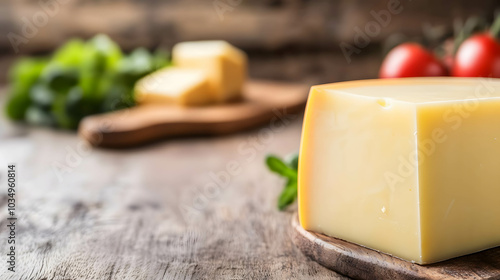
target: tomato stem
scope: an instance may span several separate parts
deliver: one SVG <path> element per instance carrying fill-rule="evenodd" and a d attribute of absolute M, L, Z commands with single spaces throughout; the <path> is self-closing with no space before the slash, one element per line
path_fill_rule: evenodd
<path fill-rule="evenodd" d="M 495 19 L 493 23 L 490 28 L 490 33 L 493 38 L 499 39 L 500 37 L 500 14 L 498 14 Z"/>
<path fill-rule="evenodd" d="M 454 43 L 454 53 L 457 53 L 456 52 L 462 43 L 463 42 L 468 38 L 474 34 L 474 33 L 483 31 L 487 28 L 487 24 L 484 18 L 479 17 L 475 16 L 476 17 L 472 17 L 468 18 L 458 35 L 456 35 Z"/>

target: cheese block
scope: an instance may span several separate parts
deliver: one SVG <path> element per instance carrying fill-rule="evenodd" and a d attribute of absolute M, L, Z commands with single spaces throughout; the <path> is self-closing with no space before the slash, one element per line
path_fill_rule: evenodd
<path fill-rule="evenodd" d="M 407 78 L 403 79 L 355 81 L 315 86 L 311 89 L 304 120 L 299 163 L 299 216 L 301 225 L 307 230 L 321 233 L 348 241 L 420 264 L 432 263 L 487 249 L 500 245 L 500 80 L 477 78 Z"/>
<path fill-rule="evenodd" d="M 204 105 L 213 102 L 213 98 L 210 92 L 209 78 L 205 71 L 197 69 L 183 69 L 172 67 L 168 67 L 153 73 L 145 77 L 138 81 L 135 88 L 136 98 L 137 102 L 141 104 L 147 103 L 166 104 L 174 104 L 186 106 L 191 106 Z"/>
<path fill-rule="evenodd" d="M 247 58 L 244 52 L 224 41 L 200 41 L 196 42 L 185 42 L 175 45 L 172 52 L 172 59 L 175 66 L 187 68 L 203 69 L 208 74 L 211 90 L 210 92 L 213 96 L 215 101 L 219 102 L 223 102 L 237 99 L 241 97 L 243 85 L 247 75 Z"/>

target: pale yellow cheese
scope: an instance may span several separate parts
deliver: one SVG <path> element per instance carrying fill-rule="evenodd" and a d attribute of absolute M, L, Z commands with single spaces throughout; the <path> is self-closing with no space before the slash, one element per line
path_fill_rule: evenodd
<path fill-rule="evenodd" d="M 224 41 L 200 41 L 196 42 L 186 42 L 180 43 L 174 46 L 172 54 L 172 59 L 175 66 L 187 68 L 203 69 L 208 75 L 211 89 L 210 93 L 215 101 L 222 102 L 237 99 L 241 97 L 243 85 L 246 79 L 247 73 L 247 58 L 244 52 Z"/>
<path fill-rule="evenodd" d="M 500 81 L 493 79 L 467 78 L 408 78 L 408 79 L 356 81 L 316 86 L 311 89 L 304 121 L 299 164 L 299 215 L 301 224 L 305 229 L 333 236 L 421 264 L 431 263 L 479 251 L 500 245 Z"/>
<path fill-rule="evenodd" d="M 205 71 L 197 69 L 182 69 L 173 67 L 169 67 L 153 73 L 143 78 L 137 82 L 135 89 L 137 102 L 142 104 L 146 103 L 167 104 L 174 104 L 186 106 L 193 106 L 209 104 L 214 101 L 212 95 L 209 94 L 210 90 L 209 79 Z"/>

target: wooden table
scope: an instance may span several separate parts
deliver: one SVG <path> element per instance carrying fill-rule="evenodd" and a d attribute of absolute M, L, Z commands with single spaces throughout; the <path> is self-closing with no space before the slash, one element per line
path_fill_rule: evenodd
<path fill-rule="evenodd" d="M 276 208 L 276 200 L 284 182 L 266 170 L 263 162 L 266 153 L 285 155 L 298 150 L 301 127 L 301 115 L 278 128 L 269 126 L 244 133 L 221 137 L 174 139 L 131 150 L 107 150 L 90 148 L 73 133 L 37 128 L 23 128 L 9 126 L 5 120 L 0 120 L 0 215 L 2 268 L 0 279 L 310 279 L 347 279 L 309 260 L 296 249 L 290 239 L 290 220 L 295 209 L 280 213 Z M 15 274 L 6 270 L 7 233 L 6 172 L 8 163 L 16 163 L 18 171 L 17 212 L 17 261 Z M 211 174 L 230 174 L 226 183 L 212 179 Z"/>

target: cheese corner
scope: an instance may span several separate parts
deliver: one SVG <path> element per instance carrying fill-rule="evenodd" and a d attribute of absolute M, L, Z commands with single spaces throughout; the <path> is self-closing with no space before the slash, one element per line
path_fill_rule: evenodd
<path fill-rule="evenodd" d="M 195 69 L 183 69 L 174 67 L 170 67 L 155 72 L 143 78 L 137 83 L 135 89 L 137 102 L 143 104 L 175 104 L 185 106 L 194 106 L 205 105 L 213 102 L 213 97 L 207 93 L 210 89 L 208 76 L 204 71 Z"/>
<path fill-rule="evenodd" d="M 247 58 L 244 52 L 224 41 L 199 41 L 195 42 L 183 42 L 174 46 L 172 53 L 172 57 L 174 65 L 184 68 L 189 68 L 202 69 L 208 74 L 211 90 L 211 94 L 216 102 L 224 102 L 240 98 L 242 93 L 243 85 L 246 79 L 247 73 Z"/>

